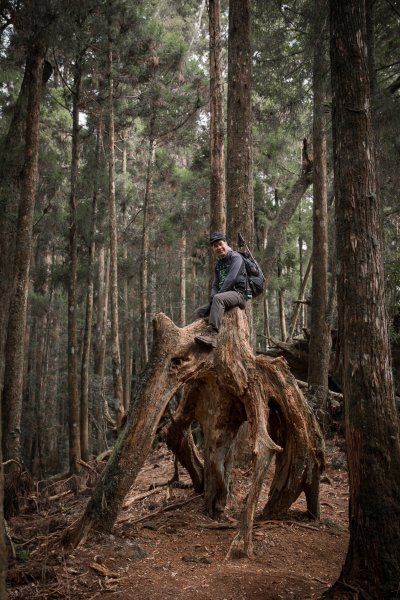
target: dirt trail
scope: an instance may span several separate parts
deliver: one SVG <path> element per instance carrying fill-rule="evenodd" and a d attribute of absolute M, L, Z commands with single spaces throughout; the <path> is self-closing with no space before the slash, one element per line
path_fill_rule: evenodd
<path fill-rule="evenodd" d="M 125 506 L 111 535 L 95 535 L 69 556 L 60 551 L 57 541 L 65 528 L 81 514 L 87 498 L 68 494 L 35 511 L 23 514 L 9 523 L 18 558 L 11 561 L 9 572 L 9 600 L 63 599 L 82 600 L 104 599 L 143 600 L 195 599 L 200 600 L 305 600 L 318 597 L 338 576 L 344 559 L 348 541 L 347 524 L 348 487 L 344 456 L 334 441 L 327 444 L 327 472 L 330 482 L 321 485 L 321 522 L 309 521 L 305 516 L 305 499 L 301 496 L 284 521 L 256 522 L 254 527 L 255 559 L 224 560 L 235 533 L 236 521 L 241 501 L 246 493 L 248 478 L 243 470 L 234 469 L 232 491 L 226 511 L 226 520 L 217 523 L 204 515 L 202 497 L 196 496 L 192 489 L 160 487 L 148 494 L 150 485 L 170 479 L 173 472 L 173 458 L 162 445 L 150 456 L 125 502 Z M 268 492 L 266 484 L 260 504 L 260 510 Z M 189 479 L 181 469 L 181 480 L 188 483 Z"/>

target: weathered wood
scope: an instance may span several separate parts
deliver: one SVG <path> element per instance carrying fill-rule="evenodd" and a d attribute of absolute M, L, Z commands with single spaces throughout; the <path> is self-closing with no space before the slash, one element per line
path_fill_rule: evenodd
<path fill-rule="evenodd" d="M 245 312 L 237 308 L 226 313 L 215 350 L 207 351 L 194 344 L 194 336 L 205 328 L 205 321 L 199 321 L 180 329 L 161 313 L 154 318 L 154 343 L 149 363 L 136 389 L 133 407 L 104 472 L 95 489 L 80 523 L 68 540 L 76 545 L 82 541 L 92 528 L 109 530 L 115 521 L 125 496 L 140 470 L 149 451 L 160 419 L 169 401 L 179 388 L 185 386 L 185 395 L 166 433 L 167 442 L 191 475 L 196 491 L 204 491 L 206 511 L 216 518 L 223 512 L 229 490 L 234 438 L 242 422 L 248 420 L 253 457 L 253 478 L 242 514 L 240 528 L 229 555 L 252 555 L 252 526 L 255 509 L 268 467 L 273 457 L 277 455 L 276 470 L 265 514 L 277 514 L 285 511 L 303 490 L 306 494 L 308 510 L 317 518 L 319 475 L 324 463 L 322 438 L 318 426 L 285 361 L 254 356 L 249 341 L 249 330 Z M 204 465 L 200 459 L 190 434 L 190 424 L 194 419 L 200 422 L 204 437 Z"/>
<path fill-rule="evenodd" d="M 193 486 L 196 492 L 202 493 L 204 489 L 204 481 L 203 464 L 201 460 L 192 436 L 190 427 L 192 422 L 195 418 L 196 396 L 186 393 L 175 414 L 171 417 L 171 421 L 166 428 L 164 432 L 166 442 L 168 446 L 179 460 L 182 465 L 188 472 L 192 480 Z"/>

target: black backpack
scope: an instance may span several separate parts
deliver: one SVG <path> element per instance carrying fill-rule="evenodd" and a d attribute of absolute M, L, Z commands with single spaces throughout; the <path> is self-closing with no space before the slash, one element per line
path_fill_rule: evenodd
<path fill-rule="evenodd" d="M 247 295 L 252 297 L 256 297 L 260 295 L 264 292 L 265 286 L 265 278 L 260 266 L 251 254 L 251 253 L 239 250 L 239 253 L 241 256 L 245 265 L 247 277 L 247 281 L 246 290 Z"/>

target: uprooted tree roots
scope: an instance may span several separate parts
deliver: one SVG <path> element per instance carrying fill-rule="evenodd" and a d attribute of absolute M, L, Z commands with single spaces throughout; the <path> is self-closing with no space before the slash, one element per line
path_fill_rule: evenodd
<path fill-rule="evenodd" d="M 204 491 L 206 511 L 211 517 L 218 517 L 224 510 L 229 487 L 234 441 L 240 425 L 247 420 L 251 442 L 253 465 L 252 481 L 242 512 L 239 531 L 227 556 L 251 555 L 253 518 L 263 483 L 272 458 L 276 457 L 275 472 L 263 517 L 268 518 L 283 514 L 299 496 L 301 492 L 305 493 L 309 515 L 319 518 L 319 478 L 324 466 L 323 439 L 314 416 L 283 359 L 272 359 L 254 356 L 250 344 L 246 314 L 238 308 L 226 313 L 216 349 L 208 351 L 194 344 L 194 337 L 206 327 L 203 320 L 179 329 L 162 312 L 154 318 L 154 341 L 150 360 L 136 388 L 134 401 L 127 422 L 118 439 L 112 454 L 81 519 L 66 541 L 77 547 L 92 529 L 108 531 L 112 528 L 125 497 L 136 478 L 150 450 L 160 420 L 169 401 L 180 388 L 184 388 L 184 397 L 165 434 L 169 446 L 189 473 L 196 491 Z M 190 426 L 194 418 L 201 424 L 204 437 L 204 463 L 200 458 L 192 438 Z"/>

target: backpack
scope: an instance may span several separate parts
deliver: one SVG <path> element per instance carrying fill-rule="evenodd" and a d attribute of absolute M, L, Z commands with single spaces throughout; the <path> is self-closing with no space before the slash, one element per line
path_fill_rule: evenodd
<path fill-rule="evenodd" d="M 260 266 L 251 254 L 247 252 L 243 251 L 239 251 L 246 268 L 247 281 L 246 292 L 249 297 L 256 297 L 260 295 L 264 292 L 265 286 L 265 278 Z"/>

